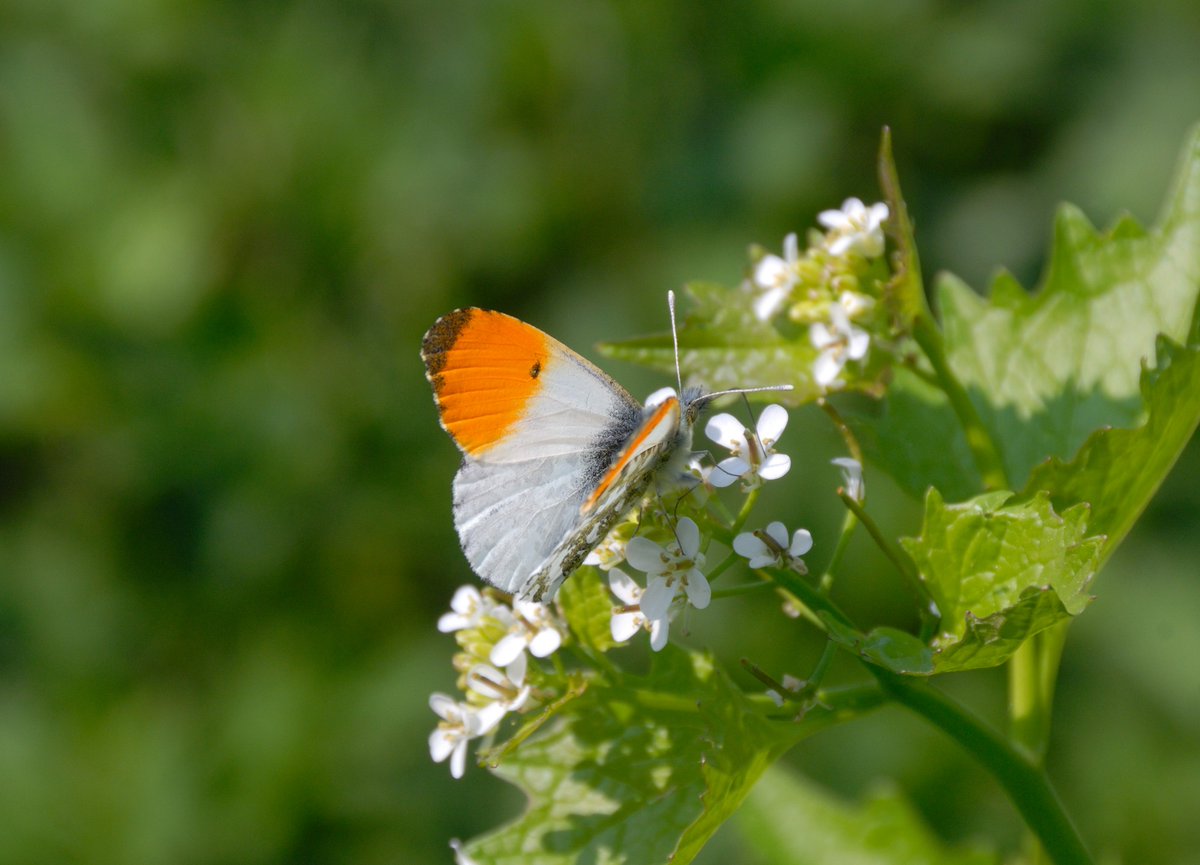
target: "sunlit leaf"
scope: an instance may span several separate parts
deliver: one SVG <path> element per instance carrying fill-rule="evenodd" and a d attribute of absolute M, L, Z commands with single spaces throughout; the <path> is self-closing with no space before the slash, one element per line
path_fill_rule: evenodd
<path fill-rule="evenodd" d="M 995 666 L 1007 660 L 1026 638 L 1081 612 L 1091 600 L 1086 589 L 1098 569 L 1103 537 L 1087 536 L 1088 506 L 1079 504 L 1058 515 L 1043 492 L 1024 502 L 1009 503 L 1012 493 L 989 493 L 962 504 L 946 504 L 936 489 L 929 490 L 921 537 L 902 539 L 941 614 L 941 629 L 928 648 L 913 636 L 885 627 L 863 635 L 832 629 L 829 634 L 870 661 L 898 672 L 920 675 Z"/>
<path fill-rule="evenodd" d="M 1069 463 L 1056 459 L 1036 467 L 1027 485 L 1027 492 L 1049 490 L 1057 507 L 1076 502 L 1091 502 L 1090 530 L 1107 535 L 1103 557 L 1108 557 L 1132 527 L 1192 436 L 1200 419 L 1200 348 L 1194 344 L 1185 348 L 1165 340 L 1160 342 L 1156 367 L 1143 373 L 1142 392 L 1147 414 L 1145 423 L 1135 429 L 1103 429 L 1094 433 Z"/>
<path fill-rule="evenodd" d="M 1144 420 L 1145 406 L 1138 382 L 1143 363 L 1155 357 L 1158 335 L 1186 341 L 1200 289 L 1200 130 L 1196 131 L 1185 149 L 1177 181 L 1158 225 L 1147 233 L 1126 217 L 1107 232 L 1097 232 L 1078 209 L 1065 205 L 1056 218 L 1052 258 L 1039 290 L 1030 294 L 1006 273 L 997 277 L 986 300 L 953 276 L 943 276 L 936 285 L 949 364 L 961 381 L 1000 451 L 1011 486 L 1022 488 L 1034 467 L 1051 457 L 1070 460 L 1093 432 L 1104 427 L 1135 427 Z M 913 374 L 898 375 L 889 391 L 888 404 L 879 417 L 863 423 L 875 459 L 916 496 L 938 479 L 956 475 L 975 480 L 962 457 L 968 453 L 959 423 L 945 401 Z M 956 499 L 964 492 L 962 480 L 943 486 Z"/>

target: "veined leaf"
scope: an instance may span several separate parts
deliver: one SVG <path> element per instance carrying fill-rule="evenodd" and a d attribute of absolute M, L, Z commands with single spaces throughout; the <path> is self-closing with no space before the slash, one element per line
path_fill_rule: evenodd
<path fill-rule="evenodd" d="M 1105 429 L 1094 432 L 1070 463 L 1055 459 L 1035 468 L 1025 491 L 1048 490 L 1058 508 L 1079 501 L 1093 504 L 1089 529 L 1107 535 L 1103 556 L 1107 558 L 1128 532 L 1170 470 L 1200 423 L 1200 346 L 1181 347 L 1164 339 L 1160 342 L 1156 367 L 1143 373 L 1142 392 L 1147 414 L 1146 423 L 1134 429 Z"/>
<path fill-rule="evenodd" d="M 792 384 L 793 391 L 761 393 L 750 397 L 794 406 L 811 401 L 824 393 L 812 379 L 812 367 L 818 353 L 809 340 L 806 328 L 785 337 L 773 324 L 759 321 L 753 313 L 751 293 L 708 283 L 691 283 L 685 289 L 693 302 L 678 327 L 680 366 L 687 378 L 700 382 L 709 391 L 784 384 Z M 675 360 L 672 336 L 665 334 L 604 343 L 598 347 L 605 356 L 637 363 L 674 374 Z M 876 353 L 869 357 L 864 373 L 851 379 L 849 388 L 878 393 L 880 378 L 884 372 L 882 355 Z"/>
<path fill-rule="evenodd" d="M 1138 382 L 1143 364 L 1153 358 L 1160 333 L 1179 343 L 1187 340 L 1200 292 L 1200 132 L 1197 128 L 1185 149 L 1173 192 L 1156 227 L 1148 233 L 1126 218 L 1106 233 L 1098 233 L 1075 207 L 1063 206 L 1056 221 L 1051 262 L 1037 293 L 1028 293 L 1007 273 L 996 278 L 986 301 L 953 276 L 941 277 L 937 287 L 949 364 L 960 379 L 1001 454 L 1010 484 L 1023 488 L 1033 468 L 1049 458 L 1071 459 L 1093 432 L 1106 427 L 1136 427 L 1146 419 L 1148 401 Z M 960 425 L 943 398 L 911 374 L 900 374 L 889 388 L 888 403 L 880 417 L 865 423 L 874 458 L 914 495 L 922 495 L 937 477 L 975 478 Z M 1169 467 L 1180 447 L 1175 436 L 1151 462 Z M 1049 475 L 1042 473 L 1041 488 L 1051 488 L 1059 504 L 1092 500 L 1059 494 Z M 967 493 L 961 480 L 941 487 L 954 499 Z M 1147 499 L 1161 480 L 1161 475 L 1148 477 L 1139 494 Z M 1098 487 L 1079 484 L 1078 489 L 1093 492 Z M 1174 413 L 1178 407 L 1163 405 L 1164 413 Z"/>
<path fill-rule="evenodd" d="M 565 865 L 569 863 L 667 863 L 685 865 L 743 800 L 766 767 L 795 742 L 834 722 L 837 712 L 817 707 L 800 722 L 768 719 L 739 692 L 706 656 L 669 645 L 655 657 L 650 676 L 619 687 L 594 686 L 568 704 L 538 734 L 504 757 L 493 772 L 525 790 L 530 800 L 526 813 L 511 823 L 466 845 L 465 854 L 480 865 Z"/>
<path fill-rule="evenodd" d="M 845 803 L 793 772 L 776 765 L 764 775 L 734 821 L 747 845 L 757 852 L 763 862 L 797 865 L 996 865 L 1001 858 L 993 852 L 968 848 L 947 849 L 928 829 L 917 812 L 898 791 L 886 787 L 877 789 L 860 804 Z"/>
<path fill-rule="evenodd" d="M 994 666 L 1006 661 L 1028 637 L 1081 612 L 1091 600 L 1086 591 L 1099 566 L 1103 537 L 1086 537 L 1088 506 L 1079 504 L 1059 515 L 1054 512 L 1047 494 L 1040 492 L 1025 502 L 1009 503 L 1011 492 L 988 493 L 962 504 L 946 504 L 935 488 L 928 493 L 921 537 L 901 539 L 941 613 L 941 631 L 927 648 L 911 635 L 884 627 L 863 636 L 831 629 L 830 635 L 872 662 L 904 674 L 925 675 Z"/>
<path fill-rule="evenodd" d="M 708 283 L 692 283 L 685 288 L 693 303 L 678 325 L 680 367 L 688 377 L 701 381 L 706 390 L 713 391 L 768 384 L 793 384 L 794 391 L 769 394 L 772 400 L 795 406 L 813 399 L 820 394 L 811 378 L 811 368 L 817 354 L 807 338 L 794 341 L 785 339 L 775 327 L 756 318 L 751 305 L 752 294 Z M 675 374 L 674 341 L 669 333 L 604 343 L 598 347 L 606 356 L 636 363 Z"/>
<path fill-rule="evenodd" d="M 612 613 L 616 603 L 598 569 L 590 566 L 579 567 L 570 580 L 564 582 L 555 597 L 572 632 L 582 644 L 597 651 L 603 652 L 615 645 L 611 633 Z"/>

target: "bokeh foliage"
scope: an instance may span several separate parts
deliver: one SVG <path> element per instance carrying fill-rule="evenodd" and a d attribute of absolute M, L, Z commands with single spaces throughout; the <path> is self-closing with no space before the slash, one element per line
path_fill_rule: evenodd
<path fill-rule="evenodd" d="M 518 801 L 482 772 L 456 784 L 428 761 L 426 693 L 452 684 L 451 643 L 432 624 L 466 571 L 447 513 L 455 454 L 438 429 L 415 351 L 425 326 L 454 305 L 500 306 L 580 347 L 664 326 L 664 290 L 694 278 L 736 282 L 751 240 L 770 246 L 849 194 L 878 198 L 873 173 L 879 126 L 890 123 L 926 270 L 948 268 L 976 286 L 1000 263 L 1029 285 L 1043 263 L 1054 202 L 1070 199 L 1103 226 L 1123 207 L 1151 223 L 1185 130 L 1200 114 L 1200 12 L 1187 0 L 776 3 L 602 2 L 219 3 L 214 0 L 11 0 L 0 8 L 0 784 L 0 862 L 448 862 L 448 837 L 473 835 L 517 811 Z M 1199 862 L 1200 660 L 1194 447 L 1108 569 L 1095 604 L 1073 629 L 1060 687 L 1051 770 L 1088 840 L 1132 863 Z M 863 799 L 877 776 L 894 776 L 938 833 L 956 843 L 980 834 L 1015 837 L 1018 825 L 989 781 L 946 742 L 899 715 L 888 714 L 805 741 L 790 761 L 850 800 Z M 823 539 L 836 527 L 834 436 L 815 418 L 794 423 L 784 444 L 800 462 L 779 502 Z M 813 650 L 761 625 L 770 610 L 750 604 L 721 621 L 696 621 L 692 640 L 799 673 Z M 845 600 L 867 620 L 894 623 L 907 599 L 867 551 Z M 900 533 L 918 527 L 921 506 L 872 476 L 872 495 Z M 962 697 L 999 715 L 999 681 L 963 680 Z M 736 861 L 744 851 L 726 830 L 701 861 Z M 630 384 L 662 382 L 613 367 Z"/>

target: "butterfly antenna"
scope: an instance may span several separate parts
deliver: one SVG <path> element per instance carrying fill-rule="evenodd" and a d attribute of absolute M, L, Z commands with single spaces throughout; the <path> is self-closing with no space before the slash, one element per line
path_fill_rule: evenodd
<path fill-rule="evenodd" d="M 679 347 L 677 332 L 675 309 L 675 295 L 673 290 L 668 290 L 668 302 L 672 332 L 676 370 L 677 374 L 678 396 L 682 401 L 683 393 Z"/>
<path fill-rule="evenodd" d="M 717 397 L 733 394 L 745 394 L 762 392 L 781 391 L 790 391 L 794 389 L 794 386 L 790 384 L 782 384 L 778 385 L 763 386 L 747 388 L 732 389 L 703 394 L 704 399 L 708 400 Z"/>

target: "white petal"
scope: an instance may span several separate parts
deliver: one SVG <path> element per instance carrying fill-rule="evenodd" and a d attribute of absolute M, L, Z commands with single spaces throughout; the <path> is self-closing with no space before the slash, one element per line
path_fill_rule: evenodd
<path fill-rule="evenodd" d="M 614 568 L 609 571 L 609 579 L 610 589 L 617 598 L 626 604 L 638 604 L 642 591 L 640 586 L 629 576 L 618 568 Z"/>
<path fill-rule="evenodd" d="M 436 692 L 430 695 L 429 702 L 430 708 L 440 717 L 445 720 L 456 723 L 461 719 L 461 714 L 458 710 L 458 706 L 457 702 L 447 695 L 442 693 Z"/>
<path fill-rule="evenodd" d="M 850 197 L 845 199 L 842 205 L 842 210 L 847 216 L 852 218 L 861 215 L 865 210 L 865 205 L 858 197 Z"/>
<path fill-rule="evenodd" d="M 438 630 L 443 633 L 449 633 L 467 628 L 471 626 L 472 622 L 468 616 L 459 613 L 451 612 L 446 613 L 439 617 L 437 624 Z"/>
<path fill-rule="evenodd" d="M 467 739 L 462 739 L 458 743 L 453 752 L 450 764 L 450 769 L 452 777 L 456 779 L 461 779 L 465 772 L 465 766 Z"/>
<path fill-rule="evenodd" d="M 843 484 L 846 494 L 856 501 L 862 502 L 865 492 L 862 473 L 862 465 L 857 461 L 848 457 L 840 457 L 830 461 L 842 470 Z"/>
<path fill-rule="evenodd" d="M 764 322 L 768 321 L 776 315 L 783 306 L 787 299 L 790 292 L 790 287 L 779 287 L 767 290 L 753 300 L 754 313 L 757 319 Z"/>
<path fill-rule="evenodd" d="M 840 210 L 826 210 L 820 212 L 817 216 L 817 221 L 828 229 L 842 229 L 850 227 L 850 222 L 845 213 Z"/>
<path fill-rule="evenodd" d="M 669 630 L 669 619 L 665 618 L 654 619 L 651 623 L 651 647 L 653 651 L 660 651 L 666 644 L 668 640 Z"/>
<path fill-rule="evenodd" d="M 644 537 L 638 536 L 631 539 L 626 548 L 626 560 L 634 568 L 650 574 L 661 573 L 665 565 L 663 558 L 665 552 L 660 545 Z"/>
<path fill-rule="evenodd" d="M 777 707 L 782 707 L 784 701 L 782 695 L 773 689 L 767 689 L 766 694 Z"/>
<path fill-rule="evenodd" d="M 757 569 L 773 565 L 778 563 L 778 557 L 773 551 L 768 551 L 763 554 L 751 558 L 748 565 L 751 569 Z"/>
<path fill-rule="evenodd" d="M 854 238 L 851 234 L 843 234 L 834 238 L 828 245 L 828 249 L 831 255 L 836 256 L 842 256 L 852 247 Z"/>
<path fill-rule="evenodd" d="M 522 708 L 527 701 L 531 693 L 531 687 L 527 685 L 521 687 L 517 694 L 512 700 L 507 703 L 508 710 L 514 712 Z"/>
<path fill-rule="evenodd" d="M 454 735 L 448 730 L 440 728 L 433 731 L 429 737 L 429 745 L 430 755 L 433 761 L 439 763 L 445 760 L 452 752 L 459 737 Z"/>
<path fill-rule="evenodd" d="M 793 232 L 785 236 L 783 245 L 784 257 L 790 264 L 797 262 L 799 258 L 798 238 L 797 233 Z"/>
<path fill-rule="evenodd" d="M 765 447 L 769 447 L 779 440 L 788 423 L 788 411 L 779 404 L 771 404 L 764 408 L 757 422 L 757 432 Z"/>
<path fill-rule="evenodd" d="M 780 549 L 786 548 L 788 544 L 788 533 L 785 525 L 779 521 L 773 521 L 766 526 L 765 531 L 768 536 L 777 543 Z"/>
<path fill-rule="evenodd" d="M 711 588 L 706 577 L 697 569 L 692 569 L 688 574 L 685 589 L 689 601 L 696 609 L 705 609 L 711 601 Z"/>
<path fill-rule="evenodd" d="M 854 329 L 850 335 L 847 351 L 849 358 L 853 360 L 860 360 L 865 357 L 868 351 L 870 340 L 869 334 L 862 330 Z"/>
<path fill-rule="evenodd" d="M 484 697 L 492 700 L 503 699 L 505 695 L 506 675 L 493 667 L 485 664 L 479 664 L 472 668 L 467 678 L 471 690 Z M 523 652 L 518 658 L 525 658 Z"/>
<path fill-rule="evenodd" d="M 791 461 L 790 456 L 783 454 L 771 454 L 760 467 L 757 474 L 765 480 L 772 480 L 780 478 L 787 474 L 790 469 Z"/>
<path fill-rule="evenodd" d="M 683 517 L 678 522 L 675 528 L 675 534 L 682 554 L 687 558 L 694 558 L 700 548 L 700 532 L 696 523 L 690 517 Z"/>
<path fill-rule="evenodd" d="M 716 465 L 708 480 L 714 487 L 723 488 L 731 485 L 750 471 L 751 467 L 746 461 L 739 457 L 728 457 Z"/>
<path fill-rule="evenodd" d="M 823 387 L 828 387 L 836 381 L 844 364 L 841 352 L 822 352 L 814 363 L 813 376 L 816 383 Z"/>
<path fill-rule="evenodd" d="M 541 629 L 529 643 L 529 651 L 534 657 L 543 658 L 549 656 L 561 646 L 562 636 L 556 628 L 549 627 Z"/>
<path fill-rule="evenodd" d="M 768 289 L 776 288 L 787 284 L 790 280 L 790 268 L 787 262 L 777 256 L 768 254 L 761 259 L 756 266 L 753 279 L 758 286 Z"/>
<path fill-rule="evenodd" d="M 641 610 L 648 620 L 664 618 L 667 614 L 671 603 L 675 596 L 677 589 L 677 583 L 668 584 L 666 579 L 662 577 L 652 577 L 642 597 Z"/>
<path fill-rule="evenodd" d="M 831 304 L 828 308 L 829 318 L 835 332 L 842 337 L 849 336 L 852 330 L 848 315 L 843 307 L 839 304 Z"/>
<path fill-rule="evenodd" d="M 742 532 L 734 538 L 733 547 L 735 552 L 744 557 L 751 558 L 768 554 L 770 551 L 765 542 L 751 532 Z"/>
<path fill-rule="evenodd" d="M 494 666 L 501 667 L 506 667 L 515 660 L 516 656 L 525 650 L 528 643 L 528 633 L 511 633 L 502 638 L 492 649 L 489 655 L 489 659 Z"/>
<path fill-rule="evenodd" d="M 833 331 L 822 322 L 815 322 L 810 327 L 809 334 L 811 344 L 818 349 L 823 349 L 830 345 L 840 341 L 840 336 Z"/>
<path fill-rule="evenodd" d="M 794 556 L 802 556 L 811 550 L 813 546 L 813 540 L 810 532 L 805 529 L 798 529 L 794 534 L 792 542 L 788 548 L 789 553 Z"/>
<path fill-rule="evenodd" d="M 888 219 L 890 212 L 888 204 L 883 202 L 879 202 L 872 205 L 869 209 L 868 219 L 870 224 L 875 225 L 880 225 Z"/>
<path fill-rule="evenodd" d="M 715 443 L 734 451 L 738 450 L 745 439 L 745 425 L 730 413 L 721 413 L 710 418 L 707 423 L 705 429 L 706 436 Z"/>
<path fill-rule="evenodd" d="M 507 707 L 499 702 L 486 705 L 472 713 L 468 730 L 472 737 L 485 735 L 493 730 L 500 722 L 507 712 Z"/>
<path fill-rule="evenodd" d="M 519 653 L 511 663 L 506 666 L 505 671 L 507 677 L 512 683 L 518 687 L 523 685 L 527 669 L 527 656 L 523 653 Z"/>
<path fill-rule="evenodd" d="M 476 587 L 469 585 L 464 585 L 457 589 L 451 601 L 451 609 L 459 614 L 469 615 L 483 606 L 483 598 Z"/>
<path fill-rule="evenodd" d="M 640 629 L 644 619 L 640 613 L 634 612 L 623 612 L 613 614 L 611 621 L 611 631 L 614 641 L 620 643 L 625 642 L 634 636 Z"/>
<path fill-rule="evenodd" d="M 874 298 L 860 293 L 847 290 L 839 295 L 838 302 L 850 318 L 856 318 L 870 311 L 875 303 Z"/>

